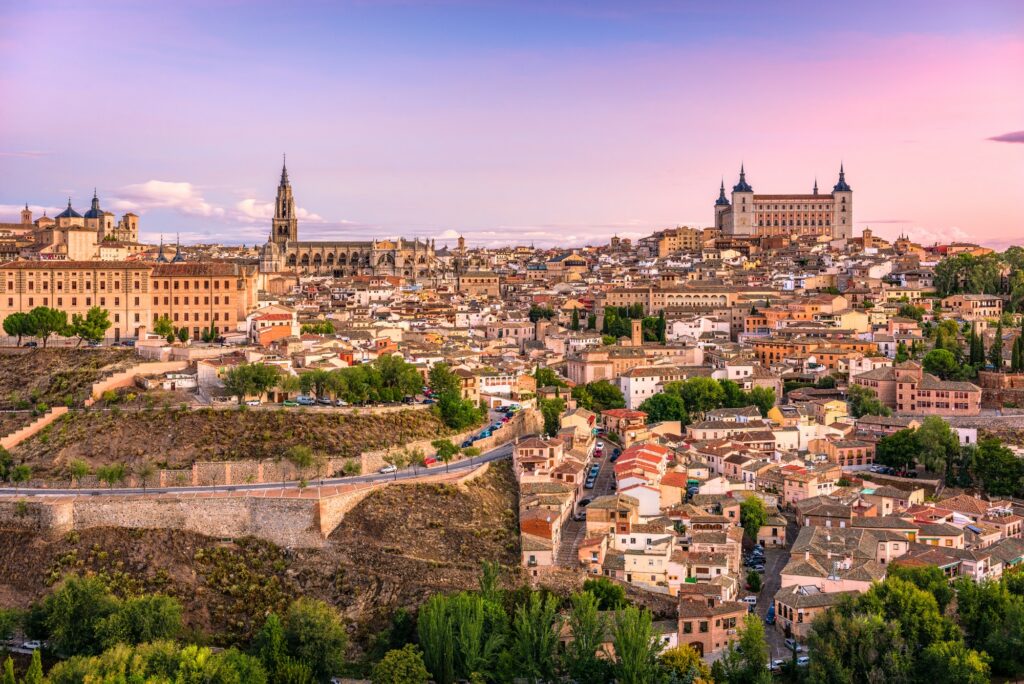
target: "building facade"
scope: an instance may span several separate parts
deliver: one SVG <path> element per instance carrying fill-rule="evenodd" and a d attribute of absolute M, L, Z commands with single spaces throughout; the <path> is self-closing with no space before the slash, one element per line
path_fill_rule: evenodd
<path fill-rule="evenodd" d="M 786 194 L 768 195 L 756 194 L 745 178 L 745 169 L 741 166 L 739 181 L 732 187 L 731 200 L 727 198 L 723 180 L 719 196 L 715 202 L 715 228 L 725 235 L 760 237 L 785 236 L 822 236 L 837 239 L 848 239 L 852 236 L 853 216 L 852 190 L 846 181 L 844 169 L 841 164 L 838 180 L 830 194 L 819 193 L 816 180 L 811 194 Z"/>

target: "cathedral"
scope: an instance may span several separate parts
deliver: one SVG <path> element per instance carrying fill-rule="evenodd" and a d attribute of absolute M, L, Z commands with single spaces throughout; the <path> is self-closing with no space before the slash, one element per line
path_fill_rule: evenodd
<path fill-rule="evenodd" d="M 732 187 L 731 199 L 727 198 L 723 180 L 718 197 L 714 204 L 716 228 L 726 235 L 762 237 L 783 236 L 812 236 L 836 239 L 848 239 L 852 236 L 853 216 L 853 203 L 852 190 L 845 178 L 845 172 L 841 163 L 837 182 L 830 193 L 819 193 L 817 180 L 810 194 L 756 194 L 746 179 L 745 170 L 741 164 L 739 182 Z"/>
<path fill-rule="evenodd" d="M 359 275 L 381 275 L 405 277 L 413 280 L 436 276 L 441 267 L 435 252 L 434 241 L 398 239 L 392 240 L 350 241 L 298 241 L 298 217 L 286 165 L 282 167 L 269 240 L 261 249 L 260 272 L 271 273 L 290 271 L 305 275 L 320 275 L 337 277 Z"/>

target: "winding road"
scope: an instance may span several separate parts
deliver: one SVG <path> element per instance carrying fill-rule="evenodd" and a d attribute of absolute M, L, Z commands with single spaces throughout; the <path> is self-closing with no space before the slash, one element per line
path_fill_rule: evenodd
<path fill-rule="evenodd" d="M 0 487 L 0 495 L 15 495 L 24 497 L 65 496 L 131 496 L 167 494 L 221 493 L 299 488 L 299 481 L 251 484 L 171 487 L 139 488 L 73 488 L 53 489 Z M 511 457 L 514 443 L 508 443 L 471 459 L 465 459 L 451 463 L 447 468 L 442 464 L 428 468 L 406 468 L 390 474 L 377 473 L 337 478 L 324 478 L 307 481 L 306 489 L 322 486 L 363 484 L 416 479 L 473 470 L 483 464 Z"/>

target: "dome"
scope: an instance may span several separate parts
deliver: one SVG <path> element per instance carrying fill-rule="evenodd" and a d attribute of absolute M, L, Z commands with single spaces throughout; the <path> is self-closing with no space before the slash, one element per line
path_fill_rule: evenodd
<path fill-rule="evenodd" d="M 87 219 L 99 219 L 103 217 L 103 212 L 100 208 L 98 198 L 94 189 L 94 196 L 92 199 L 91 208 L 87 210 L 83 217 Z"/>
<path fill-rule="evenodd" d="M 62 218 L 82 218 L 82 216 L 72 208 L 71 201 L 69 197 L 67 208 L 62 212 L 55 217 L 59 219 Z"/>
<path fill-rule="evenodd" d="M 730 203 L 725 194 L 724 185 L 724 181 L 723 179 L 720 189 L 720 194 L 715 202 L 715 206 L 729 206 Z"/>
<path fill-rule="evenodd" d="M 833 192 L 852 192 L 851 188 L 848 184 L 845 179 L 845 174 L 842 163 L 841 165 L 839 179 L 833 189 Z"/>
<path fill-rule="evenodd" d="M 745 192 L 752 193 L 753 189 L 747 182 L 745 178 L 745 170 L 743 165 L 741 163 L 741 169 L 739 181 L 736 185 L 733 186 L 733 192 Z"/>

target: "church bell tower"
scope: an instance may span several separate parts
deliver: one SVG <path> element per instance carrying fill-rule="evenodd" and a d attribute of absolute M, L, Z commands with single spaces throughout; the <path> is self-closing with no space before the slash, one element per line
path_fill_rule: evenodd
<path fill-rule="evenodd" d="M 281 176 L 275 203 L 275 212 L 272 225 L 271 241 L 279 245 L 283 245 L 288 242 L 297 242 L 297 218 L 293 195 L 285 162 L 282 166 Z"/>

